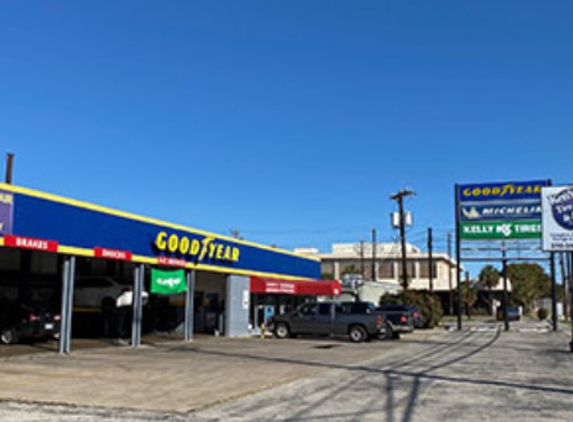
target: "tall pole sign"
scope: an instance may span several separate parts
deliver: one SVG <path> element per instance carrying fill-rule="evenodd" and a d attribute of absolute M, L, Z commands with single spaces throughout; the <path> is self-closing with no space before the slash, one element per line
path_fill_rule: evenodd
<path fill-rule="evenodd" d="M 544 251 L 551 252 L 573 252 L 573 186 L 555 186 L 542 188 L 542 229 L 543 239 L 542 246 Z"/>
<path fill-rule="evenodd" d="M 573 252 L 573 185 L 567 186 L 558 186 L 544 187 L 541 194 L 542 200 L 542 249 L 551 253 L 551 267 L 553 275 L 554 273 L 554 252 Z M 573 336 L 570 345 L 570 351 L 573 352 Z M 553 313 L 556 311 L 554 302 L 553 307 Z M 571 310 L 573 319 L 573 301 Z M 555 286 L 553 283 L 552 287 L 554 290 Z M 572 327 L 572 336 L 573 334 L 573 325 Z"/>
<path fill-rule="evenodd" d="M 529 182 L 517 182 L 463 185 L 459 185 L 459 195 L 460 235 L 462 239 L 471 240 L 499 240 L 522 239 L 541 239 L 541 189 L 547 185 L 548 181 L 531 181 Z"/>
<path fill-rule="evenodd" d="M 456 256 L 459 266 L 462 260 L 460 245 L 462 241 L 486 241 L 529 240 L 542 239 L 542 213 L 541 192 L 551 183 L 545 179 L 536 181 L 506 182 L 456 185 L 456 220 L 457 246 Z M 505 267 L 509 259 L 505 254 L 504 244 L 501 259 Z M 461 308 L 458 303 L 458 328 L 461 328 Z M 504 300 L 504 315 L 507 316 L 507 300 Z M 507 290 L 504 282 L 504 297 L 507 297 Z M 458 267 L 458 290 L 460 280 Z M 462 299 L 458 296 L 458 302 Z"/>

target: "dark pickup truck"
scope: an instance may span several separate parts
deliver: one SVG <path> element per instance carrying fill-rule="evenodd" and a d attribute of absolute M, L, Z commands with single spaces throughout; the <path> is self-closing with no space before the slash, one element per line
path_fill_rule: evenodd
<path fill-rule="evenodd" d="M 375 306 L 368 302 L 321 302 L 319 303 L 309 303 L 302 305 L 293 312 L 273 317 L 270 322 L 270 327 L 277 338 L 285 338 L 300 334 L 322 335 L 326 336 L 347 335 L 352 342 L 361 342 L 387 334 L 387 329 L 384 317 L 375 311 Z"/>
<path fill-rule="evenodd" d="M 396 339 L 400 338 L 402 333 L 409 333 L 414 331 L 415 322 L 413 309 L 409 306 L 396 304 L 381 304 L 380 306 L 375 308 L 375 311 L 382 314 L 386 319 L 389 331 L 389 337 Z"/>

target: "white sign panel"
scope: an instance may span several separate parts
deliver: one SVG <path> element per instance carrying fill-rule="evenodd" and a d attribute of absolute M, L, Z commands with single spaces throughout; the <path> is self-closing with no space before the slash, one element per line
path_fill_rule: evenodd
<path fill-rule="evenodd" d="M 250 291 L 248 290 L 243 290 L 243 294 L 242 303 L 243 310 L 247 310 L 249 309 L 250 299 Z"/>
<path fill-rule="evenodd" d="M 542 187 L 542 227 L 543 251 L 573 251 L 573 186 L 562 186 L 558 187 Z"/>

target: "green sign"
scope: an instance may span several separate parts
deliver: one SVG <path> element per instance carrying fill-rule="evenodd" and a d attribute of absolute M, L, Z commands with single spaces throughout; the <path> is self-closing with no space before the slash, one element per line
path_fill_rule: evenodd
<path fill-rule="evenodd" d="M 185 280 L 185 274 L 184 270 L 163 270 L 151 269 L 151 293 L 164 295 L 179 294 L 187 291 L 187 286 Z"/>
<path fill-rule="evenodd" d="M 541 220 L 519 220 L 517 221 L 492 221 L 470 222 L 460 222 L 460 238 L 476 240 L 485 239 L 541 239 Z"/>

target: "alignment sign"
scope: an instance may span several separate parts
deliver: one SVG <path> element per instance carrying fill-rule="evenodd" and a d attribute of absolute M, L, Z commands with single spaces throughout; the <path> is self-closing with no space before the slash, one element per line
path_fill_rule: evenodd
<path fill-rule="evenodd" d="M 542 194 L 543 218 L 543 250 L 548 251 L 573 251 L 573 186 L 562 186 L 560 187 L 548 187 L 543 189 Z"/>

